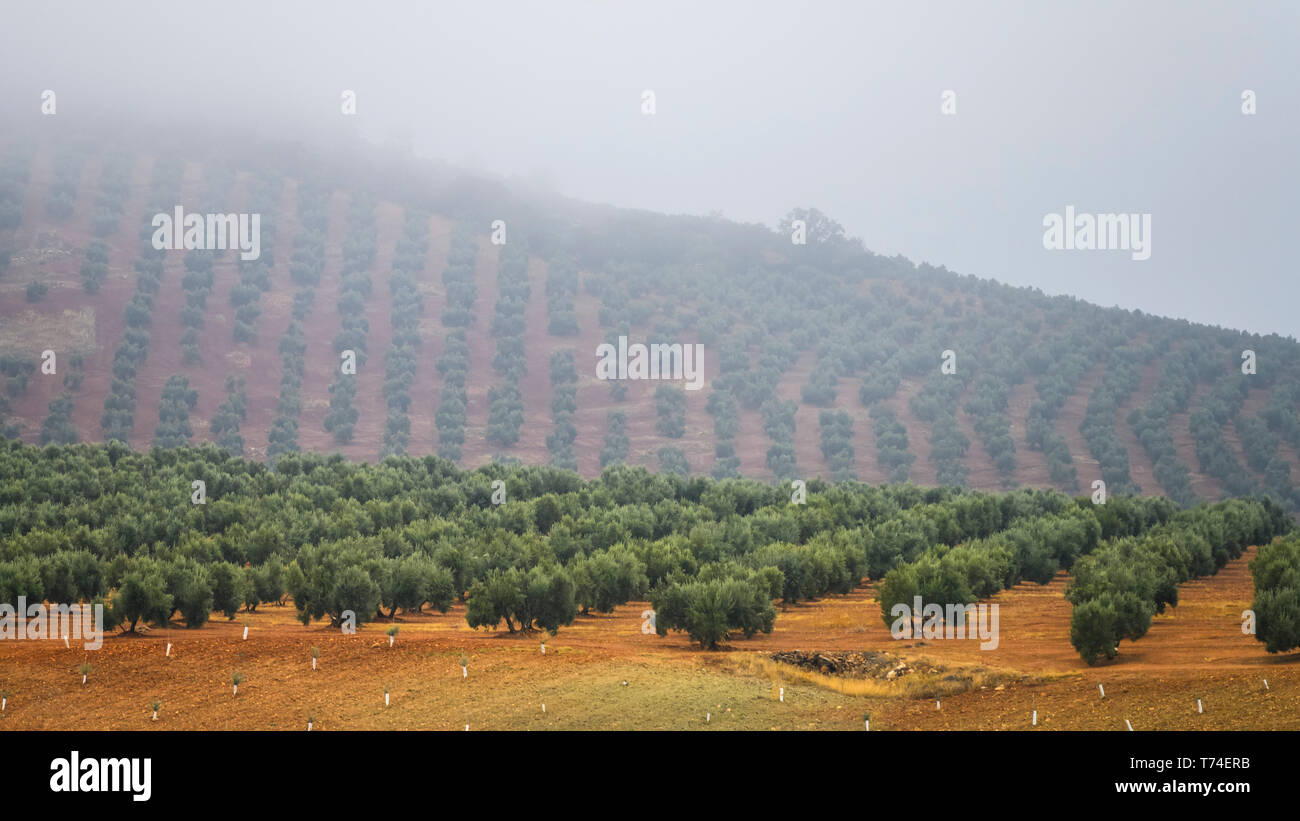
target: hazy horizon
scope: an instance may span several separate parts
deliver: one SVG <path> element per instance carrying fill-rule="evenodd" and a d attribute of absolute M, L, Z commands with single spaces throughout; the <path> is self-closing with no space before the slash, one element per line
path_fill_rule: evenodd
<path fill-rule="evenodd" d="M 84 125 L 110 109 L 120 121 L 147 118 L 244 128 L 326 143 L 356 132 L 375 142 L 407 142 L 420 156 L 543 185 L 576 199 L 671 213 L 720 213 L 731 219 L 772 225 L 792 207 L 813 206 L 828 214 L 874 251 L 1098 303 L 1254 332 L 1300 336 L 1286 254 L 1300 124 L 1297 70 L 1290 49 L 1300 33 L 1300 10 L 1279 4 L 1095 4 L 1084 10 L 1011 5 L 919 4 L 908 9 L 822 2 L 798 10 L 774 3 L 658 4 L 652 11 L 614 3 L 394 5 L 354 12 L 339 4 L 258 4 L 223 3 L 209 30 L 191 31 L 205 4 L 115 7 L 69 2 L 11 11 L 0 41 L 7 72 L 0 82 L 0 111 L 7 123 L 39 118 L 41 90 L 56 90 L 59 117 Z M 1142 262 L 1124 251 L 1050 252 L 1043 248 L 1043 217 L 1071 206 L 1081 212 L 1150 214 L 1152 257 Z M 357 115 L 339 114 L 342 89 L 356 91 Z M 956 115 L 940 113 L 944 90 L 955 91 Z M 1254 91 L 1258 113 L 1243 115 L 1241 93 Z M 655 91 L 655 114 L 641 113 L 645 89 Z"/>

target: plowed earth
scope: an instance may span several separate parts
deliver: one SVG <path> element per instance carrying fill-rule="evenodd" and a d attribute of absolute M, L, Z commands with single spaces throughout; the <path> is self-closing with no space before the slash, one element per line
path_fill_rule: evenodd
<path fill-rule="evenodd" d="M 676 632 L 664 638 L 642 632 L 644 603 L 628 604 L 607 615 L 582 616 L 555 636 L 469 629 L 460 603 L 446 614 L 398 614 L 396 641 L 389 647 L 387 619 L 364 625 L 352 636 L 321 623 L 306 627 L 295 621 L 293 606 L 263 606 L 231 623 L 220 616 L 196 631 L 179 624 L 134 635 L 111 634 L 96 652 L 58 641 L 0 641 L 0 689 L 8 693 L 0 729 L 305 729 L 310 716 L 316 730 L 379 729 L 863 729 L 864 713 L 871 716 L 871 730 L 928 729 L 1031 729 L 1032 712 L 1038 710 L 1038 729 L 1126 730 L 1126 719 L 1138 730 L 1241 729 L 1300 729 L 1300 653 L 1271 656 L 1241 629 L 1241 612 L 1250 606 L 1252 585 L 1247 566 L 1253 550 L 1213 577 L 1182 585 L 1179 606 L 1158 617 L 1143 640 L 1123 643 L 1116 660 L 1086 667 L 1069 644 L 1070 605 L 1063 599 L 1064 573 L 1047 586 L 1024 583 L 989 600 L 1000 605 L 998 648 L 981 651 L 978 640 L 897 641 L 891 637 L 869 584 L 851 594 L 783 608 L 772 634 L 736 639 L 723 651 L 701 651 Z M 831 653 L 884 652 L 916 669 L 995 670 L 999 677 L 936 700 L 877 680 L 864 692 L 854 681 L 772 661 L 772 654 L 795 650 Z M 93 666 L 84 687 L 76 667 L 85 660 Z M 234 671 L 245 676 L 236 696 L 229 681 Z M 319 669 L 311 670 L 311 647 L 320 649 Z M 153 722 L 149 703 L 162 701 L 159 719 Z M 467 677 L 459 665 L 462 652 L 468 659 Z"/>

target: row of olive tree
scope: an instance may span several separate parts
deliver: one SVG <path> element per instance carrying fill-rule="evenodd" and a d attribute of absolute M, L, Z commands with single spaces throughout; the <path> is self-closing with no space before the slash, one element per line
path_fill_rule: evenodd
<path fill-rule="evenodd" d="M 323 420 L 324 429 L 332 434 L 336 443 L 345 444 L 351 441 L 359 413 L 355 406 L 357 372 L 364 367 L 368 358 L 367 345 L 369 322 L 366 316 L 366 303 L 372 292 L 371 268 L 376 254 L 378 233 L 374 215 L 374 200 L 366 194 L 354 195 L 349 203 L 346 227 L 342 245 L 342 263 L 337 308 L 342 324 L 333 341 L 336 356 L 348 351 L 353 351 L 355 369 L 334 368 L 334 379 L 329 387 L 329 409 Z"/>
<path fill-rule="evenodd" d="M 1150 627 L 1153 616 L 1178 603 L 1178 585 L 1190 579 L 1212 575 L 1231 560 L 1239 557 L 1248 545 L 1264 545 L 1293 526 L 1278 505 L 1267 499 L 1261 501 L 1231 500 L 1182 511 L 1166 523 L 1142 533 L 1114 539 L 1076 564 L 1065 596 L 1074 605 L 1071 621 L 1071 642 L 1087 664 L 1094 664 L 1100 655 L 1108 659 L 1116 657 L 1121 639 L 1139 640 Z"/>
<path fill-rule="evenodd" d="M 319 179 L 309 178 L 300 181 L 298 188 L 298 231 L 294 238 L 289 267 L 290 279 L 296 287 L 293 298 L 291 319 L 277 345 L 281 358 L 281 374 L 279 398 L 268 436 L 267 457 L 274 464 L 282 455 L 299 451 L 298 430 L 303 400 L 301 392 L 305 365 L 306 340 L 304 325 L 313 308 L 316 287 L 324 270 L 324 237 L 329 224 L 328 204 L 333 188 Z"/>
<path fill-rule="evenodd" d="M 390 318 L 392 333 L 391 344 L 385 355 L 385 375 L 383 394 L 387 408 L 383 454 L 404 454 L 409 443 L 411 425 L 408 413 L 412 399 L 411 393 L 422 342 L 419 325 L 424 308 L 423 298 L 417 285 L 426 267 L 429 245 L 429 217 L 425 212 L 409 211 L 405 216 L 403 234 L 396 246 L 389 284 L 391 301 Z"/>
<path fill-rule="evenodd" d="M 443 382 L 435 418 L 439 441 L 438 454 L 447 459 L 459 461 L 465 440 L 468 396 L 466 385 L 469 367 L 469 351 L 465 327 L 474 322 L 473 308 L 476 292 L 475 268 L 479 244 L 468 223 L 458 223 L 452 233 L 447 263 L 442 277 L 446 292 L 442 321 L 448 329 L 441 355 L 436 365 Z"/>
<path fill-rule="evenodd" d="M 1300 538 L 1292 534 L 1262 546 L 1250 565 L 1255 591 L 1252 607 L 1256 620 L 1255 635 L 1270 653 L 1284 652 L 1300 647 Z"/>
<path fill-rule="evenodd" d="M 112 378 L 101 418 L 101 429 L 104 440 L 128 441 L 135 427 L 134 413 L 137 401 L 135 384 L 138 371 L 148 354 L 154 302 L 164 275 L 164 250 L 154 249 L 152 242 L 154 228 L 152 220 L 154 214 L 170 212 L 178 199 L 183 164 L 175 159 L 164 157 L 156 160 L 144 215 L 138 236 L 139 255 L 135 265 L 138 274 L 135 292 L 125 308 L 125 328 L 113 358 Z"/>
<path fill-rule="evenodd" d="M 249 182 L 248 211 L 260 215 L 260 254 L 256 260 L 245 260 L 241 254 L 238 262 L 240 279 L 230 290 L 229 301 L 234 310 L 232 336 L 234 343 L 254 343 L 258 342 L 257 321 L 261 314 L 260 302 L 262 295 L 271 289 L 270 271 L 275 266 L 275 244 L 279 237 L 277 226 L 281 195 L 284 185 L 283 178 L 271 171 L 255 175 Z"/>

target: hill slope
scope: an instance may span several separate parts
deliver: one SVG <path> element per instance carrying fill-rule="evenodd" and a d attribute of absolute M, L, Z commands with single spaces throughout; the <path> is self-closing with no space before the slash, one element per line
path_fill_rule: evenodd
<path fill-rule="evenodd" d="M 1263 491 L 1297 505 L 1297 343 L 1098 306 L 873 255 L 814 210 L 791 214 L 807 222 L 808 243 L 792 244 L 789 233 L 712 218 L 673 217 L 514 194 L 493 182 L 442 174 L 393 157 L 334 159 L 265 146 L 240 155 L 190 144 L 146 151 L 44 140 L 6 143 L 0 151 L 0 362 L 6 381 L 0 426 L 28 443 L 126 439 L 133 447 L 209 441 L 257 459 L 297 449 L 340 452 L 352 460 L 374 460 L 389 452 L 441 453 L 470 468 L 500 457 L 572 467 L 588 477 L 617 460 L 658 470 L 777 479 L 824 477 L 962 484 L 985 490 L 1031 484 L 1085 494 L 1101 478 L 1110 492 L 1164 493 L 1183 503 Z M 240 262 L 237 251 L 154 251 L 150 219 L 180 204 L 188 212 L 254 212 L 262 216 L 262 258 Z M 634 343 L 703 344 L 703 390 L 684 390 L 682 381 L 598 380 L 595 349 L 621 336 Z M 1245 349 L 1256 352 L 1257 374 L 1241 373 Z M 356 375 L 340 372 L 345 351 L 357 353 Z M 40 369 L 45 350 L 57 354 L 55 374 Z M 497 218 L 507 227 L 504 246 L 491 241 Z"/>

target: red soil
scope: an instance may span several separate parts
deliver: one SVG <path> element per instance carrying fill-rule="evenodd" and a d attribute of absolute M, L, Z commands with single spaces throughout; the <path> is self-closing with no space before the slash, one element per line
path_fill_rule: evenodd
<path fill-rule="evenodd" d="M 326 234 L 324 254 L 324 269 L 315 292 L 313 306 L 304 325 L 306 346 L 302 393 L 303 406 L 299 421 L 298 441 L 302 451 L 337 452 L 339 447 L 332 433 L 324 429 L 324 419 L 329 410 L 329 388 L 341 367 L 341 358 L 334 348 L 333 339 L 342 326 L 337 306 L 341 288 L 342 242 L 346 232 L 348 196 L 336 190 L 331 194 L 328 207 L 329 220 Z M 358 361 L 358 373 L 365 367 L 373 367 L 373 355 L 364 366 Z"/>
<path fill-rule="evenodd" d="M 1189 469 L 1192 489 L 1200 499 L 1219 499 L 1224 497 L 1225 491 L 1221 482 L 1216 478 L 1203 473 L 1199 469 L 1199 459 L 1196 453 L 1195 440 L 1190 431 L 1190 414 L 1199 404 L 1212 387 L 1210 383 L 1202 382 L 1197 384 L 1185 410 L 1173 415 L 1170 422 L 1170 431 L 1172 435 L 1176 452 L 1181 463 Z"/>
<path fill-rule="evenodd" d="M 1029 409 L 1038 399 L 1036 388 L 1036 381 L 1031 378 L 1014 387 L 1009 398 L 1007 412 L 1010 419 L 1010 433 L 1015 443 L 1016 470 L 1013 475 L 1015 485 L 1023 487 L 1049 488 L 1054 487 L 1050 477 L 1050 470 L 1045 456 L 1042 451 L 1029 449 L 1026 438 L 1026 423 Z"/>
<path fill-rule="evenodd" d="M 437 433 L 435 423 L 435 414 L 439 399 L 440 374 L 436 371 L 436 364 L 443 351 L 444 336 L 440 318 L 445 303 L 442 276 L 446 266 L 453 223 L 435 215 L 430 221 L 429 236 L 429 250 L 424 269 L 417 276 L 419 290 L 423 298 L 423 310 L 420 322 L 421 347 L 411 390 L 412 401 L 408 410 L 411 426 L 408 453 L 419 457 L 437 452 Z"/>
<path fill-rule="evenodd" d="M 886 405 L 895 411 L 900 423 L 907 429 L 909 451 L 917 456 L 911 467 L 909 478 L 915 484 L 932 486 L 937 484 L 937 471 L 931 459 L 931 445 L 932 425 L 913 416 L 909 401 L 923 389 L 923 380 L 919 379 L 904 379 L 894 396 L 884 401 Z"/>
<path fill-rule="evenodd" d="M 232 351 L 226 355 L 234 370 L 242 370 L 246 383 L 247 400 L 245 421 L 241 425 L 241 435 L 244 441 L 246 454 L 253 458 L 265 458 L 270 429 L 277 412 L 280 380 L 283 368 L 278 346 L 292 319 L 292 296 L 294 287 L 290 277 L 289 264 L 293 249 L 293 240 L 299 229 L 298 188 L 296 181 L 285 180 L 276 214 L 276 231 L 274 239 L 275 260 L 270 272 L 271 287 L 259 300 L 260 313 L 256 325 L 257 340 L 252 343 L 232 343 Z"/>
<path fill-rule="evenodd" d="M 1064 404 L 1055 421 L 1057 430 L 1065 439 L 1073 460 L 1081 489 L 1089 489 L 1092 481 L 1101 478 L 1100 464 L 1092 455 L 1080 428 L 1086 414 L 1087 402 L 1105 372 L 1105 363 L 1099 363 L 1090 369 Z"/>
<path fill-rule="evenodd" d="M 163 387 L 170 377 L 186 370 L 182 358 L 181 338 L 186 329 L 180 320 L 186 297 L 182 282 L 186 272 L 184 261 L 187 252 L 183 250 L 164 251 L 164 266 L 161 285 L 154 299 L 147 358 L 137 371 L 135 386 L 137 401 L 134 416 L 134 428 L 129 441 L 134 449 L 148 449 L 153 443 L 159 420 L 159 409 Z M 178 202 L 187 212 L 197 208 L 202 172 L 201 167 L 193 163 L 185 163 Z M 192 379 L 190 387 L 201 392 L 224 389 L 224 374 L 214 369 L 207 371 L 210 377 L 196 385 Z"/>
<path fill-rule="evenodd" d="M 491 331 L 491 320 L 499 292 L 497 280 L 499 247 L 490 243 L 487 238 L 480 238 L 475 272 L 477 290 L 474 308 L 475 322 L 467 331 L 469 362 L 466 384 L 467 398 L 465 438 L 460 465 L 470 468 L 477 468 L 491 461 L 493 454 L 500 451 L 499 446 L 487 444 L 486 436 L 489 410 L 488 390 L 503 381 L 491 364 L 496 351 L 496 341 Z"/>
<path fill-rule="evenodd" d="M 392 341 L 390 280 L 396 245 L 404 230 L 404 210 L 389 203 L 378 203 L 375 209 L 376 228 L 378 233 L 376 257 L 370 268 L 372 289 L 364 310 L 369 326 L 366 342 L 367 359 L 364 366 L 359 366 L 356 373 L 357 387 L 354 403 L 358 416 L 351 442 L 337 447 L 350 461 L 377 461 L 382 450 L 387 417 L 387 404 L 382 391 L 386 373 L 385 354 Z"/>
<path fill-rule="evenodd" d="M 1118 437 L 1126 449 L 1129 458 L 1130 476 L 1141 488 L 1144 495 L 1164 495 L 1164 490 L 1155 477 L 1152 463 L 1145 449 L 1139 441 L 1133 428 L 1127 421 L 1129 413 L 1135 408 L 1145 408 L 1149 402 L 1163 363 L 1158 359 L 1150 362 L 1142 368 L 1139 385 L 1117 411 L 1115 424 Z"/>
<path fill-rule="evenodd" d="M 237 364 L 225 356 L 233 347 L 234 308 L 229 299 L 231 290 L 239 281 L 239 250 L 227 250 L 213 264 L 213 286 L 207 297 L 204 323 L 199 336 L 201 363 L 183 367 L 183 372 L 189 379 L 191 388 L 198 392 L 198 400 L 190 415 L 190 421 L 193 432 L 192 442 L 214 441 L 209 428 L 211 419 L 225 398 L 225 377 Z M 205 204 L 203 208 L 223 208 L 225 213 L 244 213 L 250 179 L 248 173 L 238 173 L 227 202 Z"/>

